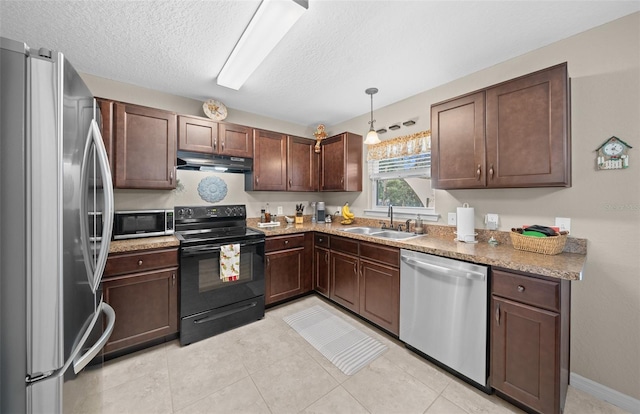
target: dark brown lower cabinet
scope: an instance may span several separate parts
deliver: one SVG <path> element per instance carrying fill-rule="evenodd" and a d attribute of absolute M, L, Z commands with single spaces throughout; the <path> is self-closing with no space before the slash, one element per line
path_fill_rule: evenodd
<path fill-rule="evenodd" d="M 569 362 L 569 326 L 570 288 L 569 281 L 536 277 L 494 269 L 492 280 L 491 319 L 491 386 L 499 393 L 537 412 L 544 413 L 561 413 L 563 408 L 568 384 Z"/>
<path fill-rule="evenodd" d="M 367 260 L 361 259 L 360 264 L 361 279 L 360 288 L 360 315 L 369 320 L 395 334 L 399 334 L 399 269 L 393 267 L 377 264 Z"/>
<path fill-rule="evenodd" d="M 178 333 L 178 266 L 177 248 L 115 255 L 110 255 L 103 282 L 104 301 L 114 308 L 116 315 L 114 330 L 105 347 L 106 354 L 121 350 Z"/>
<path fill-rule="evenodd" d="M 267 238 L 265 245 L 265 304 L 269 305 L 311 291 L 312 254 L 311 247 L 311 234 L 299 234 L 271 237 Z"/>
<path fill-rule="evenodd" d="M 332 251 L 330 257 L 331 268 L 330 272 L 331 276 L 330 287 L 330 299 L 357 313 L 360 311 L 359 305 L 360 298 L 359 289 L 359 280 L 358 271 L 359 261 L 357 256 L 348 255 Z"/>

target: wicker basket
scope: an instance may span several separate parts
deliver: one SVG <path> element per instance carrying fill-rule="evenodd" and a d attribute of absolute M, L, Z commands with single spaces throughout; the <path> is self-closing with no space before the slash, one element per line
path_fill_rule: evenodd
<path fill-rule="evenodd" d="M 562 252 L 566 243 L 568 234 L 548 237 L 543 237 L 525 236 L 517 232 L 512 231 L 510 234 L 512 243 L 515 249 L 549 255 L 555 255 Z"/>

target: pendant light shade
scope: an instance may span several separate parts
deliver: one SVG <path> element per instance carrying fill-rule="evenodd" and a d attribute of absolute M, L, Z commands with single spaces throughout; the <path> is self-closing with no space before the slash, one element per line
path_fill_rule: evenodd
<path fill-rule="evenodd" d="M 363 143 L 369 145 L 377 144 L 381 142 L 375 130 L 374 125 L 375 120 L 373 118 L 373 95 L 378 92 L 378 88 L 369 88 L 364 91 L 371 96 L 371 119 L 369 122 L 370 128 Z"/>

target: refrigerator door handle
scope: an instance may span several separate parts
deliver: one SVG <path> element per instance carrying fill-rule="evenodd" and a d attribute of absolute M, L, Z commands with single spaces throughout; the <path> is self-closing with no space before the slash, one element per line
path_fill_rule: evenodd
<path fill-rule="evenodd" d="M 116 317 L 114 309 L 108 304 L 104 302 L 101 302 L 100 311 L 106 315 L 107 319 L 106 327 L 100 338 L 96 342 L 88 351 L 74 359 L 73 363 L 74 373 L 78 374 L 100 351 L 106 344 L 113 331 Z"/>
<path fill-rule="evenodd" d="M 109 251 L 109 247 L 113 229 L 114 201 L 114 192 L 106 149 L 97 122 L 93 118 L 90 128 L 95 146 L 101 171 L 104 193 L 104 200 L 103 225 L 101 243 L 101 249 L 98 258 L 93 280 L 92 290 L 95 293 L 101 281 Z"/>
<path fill-rule="evenodd" d="M 87 136 L 82 164 L 81 179 L 81 190 L 87 191 L 90 160 L 89 158 L 91 146 L 94 145 L 99 166 L 101 171 L 104 196 L 103 227 L 99 253 L 95 263 L 89 253 L 91 251 L 89 230 L 87 221 L 89 213 L 88 211 L 86 197 L 82 195 L 80 205 L 80 214 L 81 234 L 85 244 L 83 254 L 87 270 L 87 276 L 93 292 L 95 293 L 100 283 L 107 259 L 110 241 L 113 228 L 114 196 L 110 169 L 107 154 L 97 122 L 93 118 Z"/>

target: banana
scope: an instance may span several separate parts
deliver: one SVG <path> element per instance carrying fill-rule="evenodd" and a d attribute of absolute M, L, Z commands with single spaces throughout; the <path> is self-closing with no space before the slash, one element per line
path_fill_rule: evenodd
<path fill-rule="evenodd" d="M 353 220 L 351 219 L 345 219 L 341 221 L 341 224 L 346 225 L 352 224 L 353 222 Z"/>
<path fill-rule="evenodd" d="M 349 204 L 347 203 L 345 203 L 342 208 L 342 215 L 345 219 L 350 220 L 354 220 L 352 219 L 356 216 L 350 211 Z"/>

